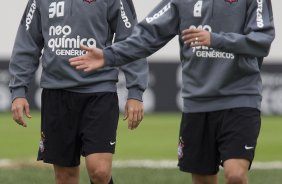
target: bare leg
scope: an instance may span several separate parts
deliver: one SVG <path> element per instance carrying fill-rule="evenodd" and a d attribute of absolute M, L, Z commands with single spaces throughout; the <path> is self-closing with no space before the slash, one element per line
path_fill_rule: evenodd
<path fill-rule="evenodd" d="M 228 159 L 230 160 L 226 160 L 223 165 L 224 165 L 224 173 L 226 184 L 246 184 L 248 183 L 248 179 L 247 174 L 248 174 L 248 170 L 250 163 L 248 160 L 242 159 Z"/>
<path fill-rule="evenodd" d="M 52 165 L 54 166 L 55 178 L 56 184 L 79 184 L 79 167 L 64 167 L 56 165 Z"/>
<path fill-rule="evenodd" d="M 110 153 L 96 153 L 94 154 L 88 155 L 85 160 L 86 161 L 86 165 L 90 179 L 96 184 L 107 184 L 109 183 L 111 178 L 112 160 L 112 154 Z"/>
<path fill-rule="evenodd" d="M 192 174 L 192 183 L 195 184 L 217 184 L 217 175 L 204 175 Z"/>
<path fill-rule="evenodd" d="M 112 176 L 108 184 L 114 184 L 113 181 Z M 90 182 L 90 183 L 91 184 L 96 184 L 91 181 Z"/>

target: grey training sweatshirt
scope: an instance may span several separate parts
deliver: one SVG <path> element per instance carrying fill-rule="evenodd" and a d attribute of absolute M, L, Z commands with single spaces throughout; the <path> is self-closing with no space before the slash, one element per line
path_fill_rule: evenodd
<path fill-rule="evenodd" d="M 18 30 L 10 62 L 11 81 L 9 86 L 11 90 L 13 99 L 26 96 L 28 86 L 41 61 L 43 72 L 42 73 L 40 85 L 42 88 L 55 89 L 64 89 L 70 91 L 82 93 L 103 92 L 115 92 L 118 79 L 118 70 L 113 67 L 109 67 L 93 72 L 86 73 L 75 69 L 69 64 L 68 59 L 86 53 L 80 49 L 80 43 L 92 47 L 105 48 L 115 42 L 125 39 L 132 31 L 137 22 L 135 10 L 131 0 L 71 0 L 65 1 L 61 0 L 57 1 L 49 0 L 29 0 Z M 125 74 L 128 91 L 128 98 L 135 99 L 142 101 L 142 96 L 144 91 L 147 86 L 148 67 L 146 59 L 140 59 L 139 62 L 131 63 L 122 67 L 121 68 Z"/>
<path fill-rule="evenodd" d="M 104 54 L 107 66 L 116 66 L 124 64 L 140 58 L 149 56 L 161 48 L 175 36 L 179 35 L 180 56 L 182 67 L 182 94 L 184 101 L 184 112 L 206 112 L 231 108 L 242 107 L 248 107 L 260 109 L 261 102 L 262 84 L 260 73 L 260 67 L 264 57 L 268 55 L 271 44 L 275 36 L 271 3 L 271 0 L 162 0 L 145 19 L 136 26 L 131 36 L 124 41 L 118 43 L 104 49 Z M 199 47 L 191 47 L 184 44 L 181 38 L 181 32 L 188 28 L 199 28 L 207 30 L 211 33 L 211 44 L 210 48 L 201 46 Z"/>

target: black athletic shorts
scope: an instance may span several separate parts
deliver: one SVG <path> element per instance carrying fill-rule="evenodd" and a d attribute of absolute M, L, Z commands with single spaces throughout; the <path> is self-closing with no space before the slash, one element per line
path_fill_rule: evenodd
<path fill-rule="evenodd" d="M 235 108 L 231 109 L 200 113 L 183 113 L 181 122 L 179 138 L 178 153 L 178 165 L 181 171 L 197 174 L 210 175 L 217 173 L 220 165 L 222 165 L 225 160 L 232 159 L 245 159 L 251 162 L 253 161 L 257 140 L 259 134 L 261 121 L 260 116 L 260 111 L 254 108 L 249 108 L 245 107 L 243 108 Z"/>
<path fill-rule="evenodd" d="M 57 90 L 43 89 L 42 96 L 41 123 L 41 139 L 39 147 L 38 160 L 42 160 L 47 163 L 68 167 L 78 166 L 80 163 L 80 156 L 86 156 L 93 153 L 115 153 L 116 133 L 119 115 L 118 100 L 117 94 L 113 92 L 83 93 L 79 93 L 62 90 Z"/>

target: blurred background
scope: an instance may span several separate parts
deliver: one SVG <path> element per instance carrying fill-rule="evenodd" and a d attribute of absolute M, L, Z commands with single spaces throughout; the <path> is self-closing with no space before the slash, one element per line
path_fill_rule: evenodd
<path fill-rule="evenodd" d="M 180 91 L 181 81 L 179 58 L 178 36 L 163 48 L 148 58 L 150 65 L 150 81 L 149 86 L 144 95 L 144 104 L 146 113 L 145 118 L 139 128 L 133 131 L 127 130 L 127 124 L 121 118 L 118 131 L 118 142 L 115 157 L 113 176 L 118 183 L 124 184 L 128 183 L 133 184 L 145 183 L 149 184 L 184 183 L 189 183 L 187 176 L 180 173 L 176 169 L 178 134 L 179 123 L 181 116 L 181 108 L 182 108 Z M 20 180 L 22 184 L 38 183 L 43 184 L 52 183 L 52 170 L 37 170 L 43 166 L 35 161 L 39 141 L 40 129 L 40 98 L 41 90 L 39 86 L 40 72 L 38 72 L 30 88 L 29 97 L 33 118 L 28 121 L 28 128 L 24 129 L 13 123 L 9 112 L 11 107 L 10 94 L 8 87 L 9 80 L 8 65 L 18 25 L 28 0 L 1 1 L 0 14 L 0 131 L 0 183 L 6 184 L 15 183 Z M 251 183 L 266 183 L 277 184 L 282 182 L 282 137 L 281 132 L 282 126 L 282 23 L 280 19 L 282 15 L 282 0 L 272 0 L 276 33 L 276 38 L 273 43 L 269 56 L 265 60 L 262 69 L 263 88 L 262 117 L 263 122 L 254 164 L 254 171 L 250 173 Z M 139 21 L 143 19 L 161 0 L 133 0 Z M 118 84 L 121 110 L 123 109 L 126 96 L 124 76 L 120 74 L 120 80 Z M 82 176 L 82 183 L 87 183 L 88 179 L 85 172 Z M 129 182 L 127 175 L 132 176 Z"/>

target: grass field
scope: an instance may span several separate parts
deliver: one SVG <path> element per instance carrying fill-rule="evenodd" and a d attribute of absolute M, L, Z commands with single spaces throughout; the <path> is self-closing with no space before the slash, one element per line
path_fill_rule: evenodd
<path fill-rule="evenodd" d="M 182 172 L 180 172 L 176 169 L 163 169 L 125 168 L 119 169 L 113 168 L 113 176 L 115 184 L 191 184 L 190 175 Z M 40 169 L 31 167 L 25 167 L 21 169 L 0 169 L 0 184 L 14 184 L 18 183 L 23 184 L 50 184 L 54 183 L 53 176 L 53 171 L 48 168 L 42 168 Z M 281 170 L 252 170 L 249 174 L 249 184 L 281 184 Z M 85 170 L 83 169 L 81 173 L 81 184 L 90 184 Z M 219 174 L 219 178 L 220 184 L 223 184 L 223 175 L 222 170 Z"/>
<path fill-rule="evenodd" d="M 133 131 L 127 129 L 127 123 L 120 120 L 118 131 L 117 145 L 114 160 L 126 160 L 130 159 L 139 160 L 149 159 L 156 160 L 176 160 L 177 156 L 177 150 L 178 132 L 180 117 L 180 113 L 162 113 L 158 114 L 146 114 L 145 118 L 139 128 Z M 32 119 L 28 120 L 28 128 L 22 128 L 13 122 L 9 113 L 0 113 L 0 160 L 5 159 L 10 159 L 15 163 L 25 163 L 25 161 L 35 160 L 39 142 L 40 128 L 40 114 L 37 112 L 32 112 Z M 124 168 L 113 168 L 113 175 L 117 184 L 167 184 L 190 183 L 190 176 L 175 169 Z M 276 161 L 282 161 L 282 117 L 274 116 L 264 116 L 262 119 L 262 126 L 257 149 L 255 161 L 265 162 Z M 53 183 L 53 173 L 51 167 L 35 167 L 30 165 L 18 164 L 18 167 L 8 168 L 0 168 L 0 184 L 12 184 L 20 182 L 22 184 L 48 184 Z M 282 184 L 282 170 L 276 169 L 272 170 L 252 170 L 250 173 L 250 183 L 259 184 Z M 81 183 L 88 183 L 86 172 L 83 168 Z M 222 181 L 222 172 L 219 177 Z"/>

